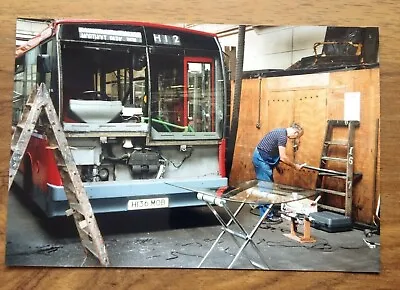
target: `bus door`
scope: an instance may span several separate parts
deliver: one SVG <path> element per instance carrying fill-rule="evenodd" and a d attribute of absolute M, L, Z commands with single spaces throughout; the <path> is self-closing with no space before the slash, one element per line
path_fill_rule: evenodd
<path fill-rule="evenodd" d="M 188 126 L 195 132 L 213 132 L 215 129 L 215 117 L 213 113 L 215 109 L 214 80 L 214 66 L 212 58 L 204 57 L 185 57 L 184 60 L 184 118 L 183 126 Z"/>

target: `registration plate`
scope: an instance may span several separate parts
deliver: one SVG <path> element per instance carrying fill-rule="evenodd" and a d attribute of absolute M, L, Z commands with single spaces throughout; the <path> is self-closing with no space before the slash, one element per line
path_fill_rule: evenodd
<path fill-rule="evenodd" d="M 168 207 L 169 203 L 169 199 L 167 198 L 152 198 L 150 199 L 145 199 L 129 200 L 127 205 L 127 209 L 130 210 L 153 209 L 160 208 L 164 208 Z"/>

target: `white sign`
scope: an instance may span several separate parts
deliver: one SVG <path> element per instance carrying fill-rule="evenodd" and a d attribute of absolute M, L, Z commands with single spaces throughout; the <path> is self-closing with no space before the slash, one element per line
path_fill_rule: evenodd
<path fill-rule="evenodd" d="M 360 121 L 360 92 L 346 92 L 344 95 L 344 120 L 349 121 Z"/>
<path fill-rule="evenodd" d="M 175 45 L 181 45 L 180 37 L 177 35 L 171 35 L 157 34 L 153 34 L 154 43 L 156 44 Z"/>
<path fill-rule="evenodd" d="M 128 31 L 118 30 L 100 29 L 94 28 L 78 27 L 79 37 L 82 39 L 97 40 L 110 41 L 125 42 L 142 43 L 142 35 L 140 32 Z"/>
<path fill-rule="evenodd" d="M 169 199 L 167 198 L 153 198 L 151 199 L 145 199 L 129 200 L 127 205 L 127 209 L 130 210 L 153 209 L 158 208 L 164 208 L 168 207 L 169 203 Z"/>

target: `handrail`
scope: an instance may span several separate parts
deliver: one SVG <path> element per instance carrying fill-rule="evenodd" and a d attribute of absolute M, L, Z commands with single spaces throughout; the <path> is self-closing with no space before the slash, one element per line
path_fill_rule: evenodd
<path fill-rule="evenodd" d="M 178 125 L 168 122 L 154 118 L 152 118 L 150 119 L 156 123 L 158 123 L 164 125 L 165 128 L 170 132 L 171 132 L 169 128 L 168 127 L 176 128 L 184 131 L 185 132 L 194 132 L 193 128 L 190 126 L 182 126 Z M 148 121 L 150 118 L 148 117 L 144 117 L 142 118 L 144 121 Z"/>

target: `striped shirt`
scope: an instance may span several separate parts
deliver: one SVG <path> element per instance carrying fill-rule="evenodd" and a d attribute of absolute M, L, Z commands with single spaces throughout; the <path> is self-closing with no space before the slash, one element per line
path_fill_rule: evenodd
<path fill-rule="evenodd" d="M 287 130 L 284 128 L 278 128 L 271 131 L 266 135 L 262 139 L 257 146 L 257 150 L 258 149 L 261 156 L 264 160 L 267 160 L 272 158 L 274 159 L 278 157 L 279 157 L 279 150 L 278 146 L 286 147 L 287 139 Z"/>

